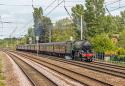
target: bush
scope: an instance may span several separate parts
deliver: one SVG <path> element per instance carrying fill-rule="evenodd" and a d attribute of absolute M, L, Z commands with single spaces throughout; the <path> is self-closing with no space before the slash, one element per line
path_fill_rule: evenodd
<path fill-rule="evenodd" d="M 119 61 L 125 61 L 125 55 L 119 55 L 118 57 Z"/>
<path fill-rule="evenodd" d="M 123 48 L 119 48 L 117 52 L 119 56 L 120 55 L 125 55 L 125 49 Z"/>
<path fill-rule="evenodd" d="M 113 61 L 124 61 L 125 63 L 125 55 L 120 55 L 116 56 L 110 59 Z"/>
<path fill-rule="evenodd" d="M 117 47 L 116 46 L 109 37 L 105 34 L 100 34 L 102 35 L 98 35 L 92 38 L 91 41 L 93 47 L 96 52 L 100 52 L 111 51 L 116 50 Z"/>

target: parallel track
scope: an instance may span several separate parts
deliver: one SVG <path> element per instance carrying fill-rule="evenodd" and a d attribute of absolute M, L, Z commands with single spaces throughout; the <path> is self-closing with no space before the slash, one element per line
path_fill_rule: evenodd
<path fill-rule="evenodd" d="M 93 62 L 91 63 L 80 62 L 76 61 L 63 59 L 54 57 L 55 56 L 42 55 L 42 57 L 46 57 L 46 58 L 58 61 L 63 62 L 69 64 L 76 65 L 77 66 L 86 68 L 92 70 L 104 73 L 118 77 L 123 78 L 125 79 L 125 68 L 120 66 L 113 65 L 102 63 Z"/>
<path fill-rule="evenodd" d="M 114 64 L 102 62 L 95 61 L 91 64 L 98 65 L 108 67 L 117 69 L 121 70 L 125 70 L 125 67 Z"/>
<path fill-rule="evenodd" d="M 57 86 L 55 83 L 50 80 L 45 76 L 43 75 L 37 70 L 30 65 L 20 59 L 16 56 L 10 53 L 6 52 L 15 62 L 20 68 L 26 76 L 30 82 L 31 82 L 32 86 L 51 86 L 49 85 L 53 86 Z M 43 82 L 44 79 L 46 82 Z"/>
<path fill-rule="evenodd" d="M 95 62 L 90 63 L 80 62 L 69 60 L 55 58 L 49 57 L 47 57 L 47 58 L 58 61 L 70 64 L 75 65 L 77 66 L 86 68 L 92 70 L 97 71 L 103 73 L 104 73 L 118 77 L 123 78 L 125 79 L 125 68 L 121 67 L 119 67 L 115 66 L 117 65 L 113 66 L 109 64 L 105 64 L 97 63 L 95 65 Z"/>
<path fill-rule="evenodd" d="M 20 54 L 21 56 L 28 58 L 28 59 L 33 60 L 34 62 L 36 62 L 49 68 L 49 69 L 55 70 L 57 72 L 62 74 L 64 74 L 63 71 L 67 71 L 69 73 L 65 74 L 67 76 L 75 80 L 74 80 L 87 85 L 88 83 L 84 83 L 85 80 L 85 78 L 86 80 L 92 80 L 90 81 L 91 83 L 93 82 L 99 84 L 102 86 L 104 85 L 104 86 L 112 86 L 110 84 L 107 83 L 88 76 L 87 75 L 80 74 L 76 72 L 66 68 L 63 68 L 59 66 L 54 64 L 51 64 L 51 63 L 47 63 L 48 62 L 40 61 L 40 59 L 32 58 L 32 56 L 26 55 L 25 54 Z M 73 76 L 71 77 L 70 75 L 67 75 L 70 74 L 70 73 L 74 75 L 77 75 L 77 77 L 79 76 L 79 77 L 84 77 L 84 80 L 83 79 L 81 79 L 82 81 L 79 81 L 80 79 L 75 77 L 73 77 Z M 58 68 L 58 71 L 57 70 L 55 70 L 55 68 L 57 69 Z M 50 66 L 53 66 L 53 67 L 50 67 Z M 60 71 L 60 70 L 63 70 L 63 71 Z M 49 65 L 47 66 L 47 65 Z M 19 54 L 19 53 L 18 53 Z"/>

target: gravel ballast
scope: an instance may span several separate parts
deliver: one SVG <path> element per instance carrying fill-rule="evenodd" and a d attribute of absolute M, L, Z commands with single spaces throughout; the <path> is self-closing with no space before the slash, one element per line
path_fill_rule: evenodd
<path fill-rule="evenodd" d="M 4 69 L 4 73 L 6 81 L 6 83 L 5 81 L 6 86 L 32 86 L 30 82 L 29 82 L 27 78 L 24 74 L 16 64 L 11 58 L 12 57 L 10 57 L 5 53 L 1 52 L 4 54 L 2 54 L 4 59 L 3 58 Z"/>
<path fill-rule="evenodd" d="M 80 67 L 65 63 L 53 60 L 46 58 L 42 57 L 44 58 L 40 57 L 39 57 L 32 55 L 32 57 L 41 59 L 41 61 L 45 61 L 59 66 L 62 67 L 69 69 L 70 69 L 79 73 L 84 74 L 86 75 L 94 78 L 105 82 L 110 84 L 114 86 L 125 86 L 125 79 L 118 77 L 107 74 L 100 72 L 95 71 Z"/>

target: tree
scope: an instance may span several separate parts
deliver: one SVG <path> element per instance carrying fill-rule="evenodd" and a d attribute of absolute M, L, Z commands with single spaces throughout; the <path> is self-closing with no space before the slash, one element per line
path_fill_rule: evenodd
<path fill-rule="evenodd" d="M 121 14 L 122 19 L 122 23 L 125 24 L 125 11 L 122 11 Z"/>
<path fill-rule="evenodd" d="M 86 0 L 86 5 L 85 16 L 85 20 L 87 24 L 87 32 L 88 36 L 92 37 L 96 35 L 96 34 L 100 34 L 100 32 L 105 31 L 102 29 L 105 29 L 100 26 L 103 22 L 102 21 L 104 17 L 105 13 L 105 10 L 103 4 L 104 4 L 104 0 Z"/>
<path fill-rule="evenodd" d="M 31 26 L 28 30 L 28 42 L 35 43 L 35 39 L 34 28 L 31 28 Z"/>
<path fill-rule="evenodd" d="M 108 15 L 106 16 L 104 16 L 104 17 L 101 24 L 100 25 L 103 29 L 102 33 L 103 32 L 104 33 L 110 33 L 111 34 L 118 33 L 119 29 L 118 31 L 118 23 L 116 17 Z M 100 32 L 100 33 L 101 33 L 101 32 Z"/>
<path fill-rule="evenodd" d="M 109 35 L 103 34 L 99 35 L 98 35 L 92 38 L 91 41 L 92 44 L 95 51 L 98 52 L 112 51 L 116 49 L 116 46 L 108 36 Z"/>
<path fill-rule="evenodd" d="M 77 4 L 77 5 L 71 8 L 72 12 L 72 15 L 74 23 L 80 26 L 81 18 L 81 14 L 84 20 L 84 6 L 81 4 Z"/>
<path fill-rule="evenodd" d="M 41 39 L 41 36 L 43 32 L 42 28 L 43 30 L 43 28 L 41 24 L 42 23 L 41 19 L 43 14 L 43 11 L 41 7 L 39 8 L 34 8 L 33 16 L 34 20 L 34 32 L 35 36 L 39 36 L 40 39 Z M 41 40 L 40 40 L 40 41 L 41 41 Z"/>
<path fill-rule="evenodd" d="M 42 22 L 43 26 L 43 34 L 41 36 L 41 40 L 43 40 L 43 42 L 49 42 L 50 36 L 49 38 L 50 31 L 53 27 L 52 22 L 51 24 L 51 19 L 47 17 L 43 16 Z"/>
<path fill-rule="evenodd" d="M 72 7 L 71 11 L 72 9 L 72 14 L 74 25 L 74 29 L 77 34 L 77 39 L 81 40 L 80 39 L 80 37 L 81 31 L 80 29 L 81 25 L 81 18 L 82 16 L 83 24 L 83 34 L 84 32 L 83 36 L 85 39 L 86 34 L 85 36 L 86 30 L 86 24 L 84 18 L 84 6 L 81 4 L 77 4 L 76 6 Z"/>
<path fill-rule="evenodd" d="M 71 36 L 72 37 L 73 37 L 75 40 L 77 36 L 75 35 L 77 35 L 74 30 L 74 27 L 72 21 L 67 18 L 63 19 L 62 19 L 56 22 L 56 23 L 52 30 L 52 41 L 56 42 L 54 41 L 58 42 L 63 41 L 69 41 Z"/>
<path fill-rule="evenodd" d="M 52 26 L 52 24 L 50 18 L 49 18 L 45 16 L 43 16 L 43 11 L 41 7 L 39 8 L 34 8 L 33 16 L 34 18 L 34 30 L 35 36 L 39 36 L 40 39 L 39 42 L 48 42 L 49 38 L 48 39 L 49 35 L 48 37 L 49 32 L 49 28 L 51 28 L 48 26 Z"/>
<path fill-rule="evenodd" d="M 121 47 L 125 48 L 125 30 L 124 30 L 121 32 L 120 33 L 118 45 L 120 47 Z"/>
<path fill-rule="evenodd" d="M 120 25 L 122 29 L 120 30 L 124 30 L 125 28 L 125 11 L 122 11 L 121 14 L 121 19 L 119 20 L 121 24 L 122 25 Z"/>

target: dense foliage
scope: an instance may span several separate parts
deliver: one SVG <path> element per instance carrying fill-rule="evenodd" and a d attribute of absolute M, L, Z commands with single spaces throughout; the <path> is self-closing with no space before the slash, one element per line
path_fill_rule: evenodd
<path fill-rule="evenodd" d="M 124 29 L 121 33 L 120 31 L 119 38 L 118 46 L 121 47 L 125 48 L 125 31 Z"/>
<path fill-rule="evenodd" d="M 55 25 L 52 30 L 52 41 L 55 42 L 55 41 L 58 42 L 65 41 L 69 41 L 71 36 L 72 37 L 74 38 L 72 39 L 77 39 L 77 35 L 79 35 L 75 32 L 74 28 L 75 28 L 72 22 L 72 21 L 67 18 L 57 21 Z"/>
<path fill-rule="evenodd" d="M 1 39 L 0 42 L 0 47 L 3 48 L 10 48 L 15 49 L 16 45 L 21 44 L 27 44 L 28 42 L 28 36 L 26 34 L 24 37 L 20 38 L 9 38 Z"/>
<path fill-rule="evenodd" d="M 34 31 L 33 29 L 34 33 L 35 38 L 37 36 L 39 36 L 39 42 L 48 42 L 49 40 L 49 31 L 51 27 L 52 29 L 52 26 L 51 19 L 45 16 L 43 16 L 43 11 L 41 7 L 39 8 L 34 8 L 33 16 L 34 18 Z M 34 37 L 33 40 L 35 40 Z"/>
<path fill-rule="evenodd" d="M 98 52 L 112 51 L 116 50 L 118 48 L 116 46 L 112 41 L 107 34 L 100 34 L 102 35 L 97 35 L 91 39 L 91 42 L 93 46 L 95 51 Z"/>

